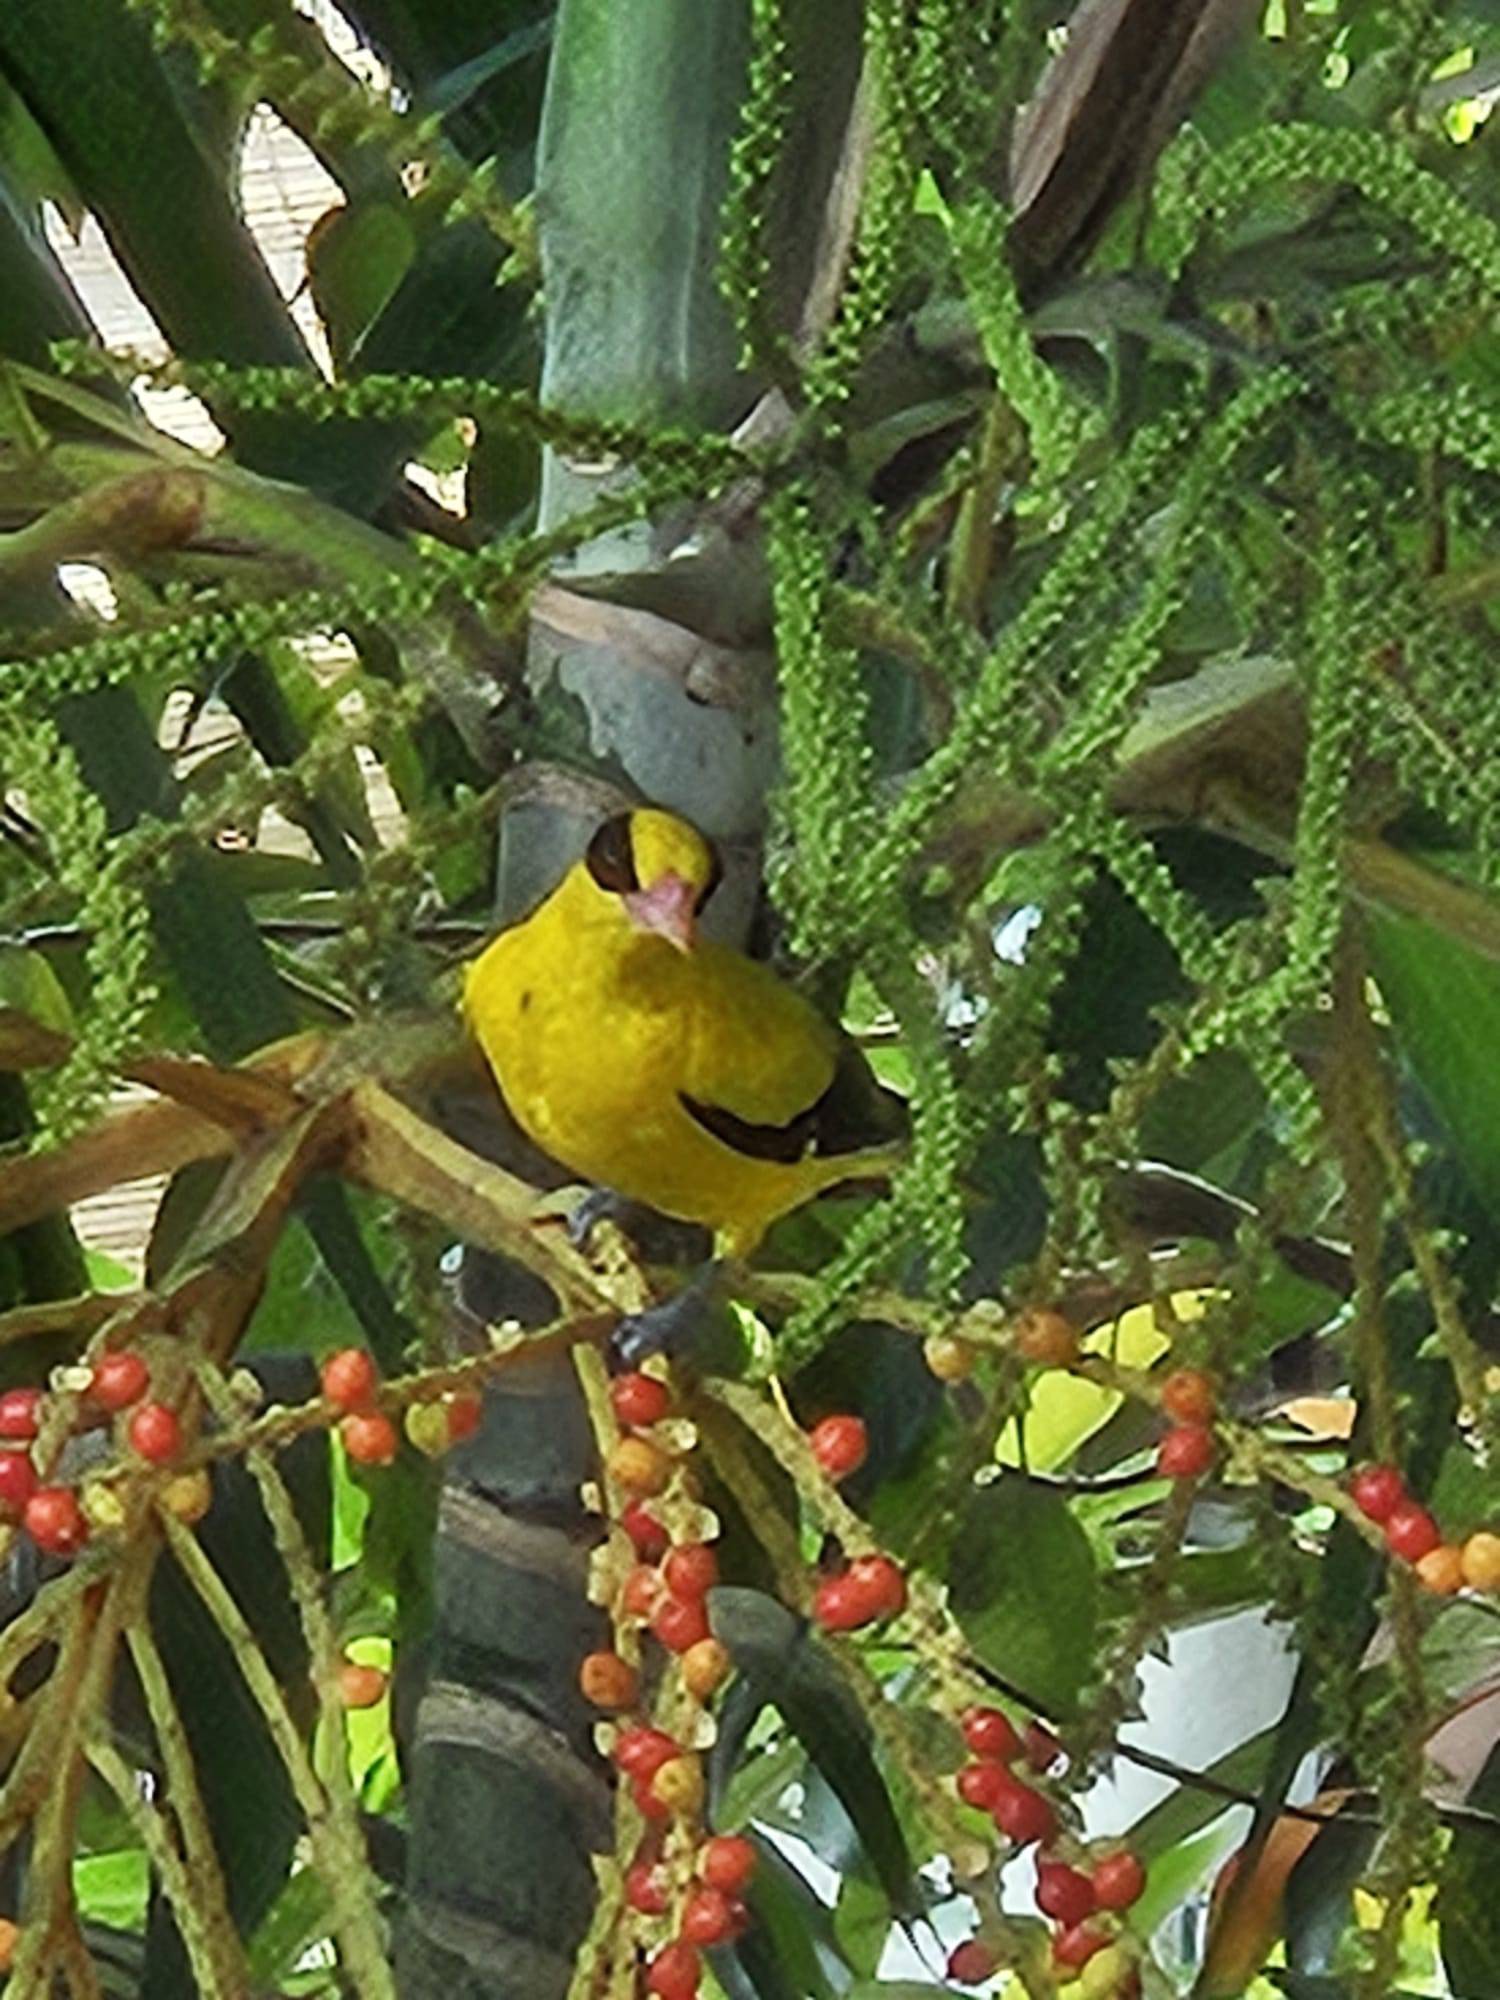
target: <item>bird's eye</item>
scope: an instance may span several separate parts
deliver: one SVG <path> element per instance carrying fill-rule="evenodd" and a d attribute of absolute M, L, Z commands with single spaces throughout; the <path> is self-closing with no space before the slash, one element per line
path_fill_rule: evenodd
<path fill-rule="evenodd" d="M 694 910 L 695 915 L 701 914 L 723 880 L 724 870 L 722 858 L 717 847 L 711 843 L 707 843 L 710 860 L 709 874 L 695 901 Z"/>
<path fill-rule="evenodd" d="M 630 815 L 621 813 L 604 822 L 593 836 L 586 851 L 585 863 L 595 883 L 607 892 L 623 895 L 635 891 L 639 886 L 634 857 Z"/>

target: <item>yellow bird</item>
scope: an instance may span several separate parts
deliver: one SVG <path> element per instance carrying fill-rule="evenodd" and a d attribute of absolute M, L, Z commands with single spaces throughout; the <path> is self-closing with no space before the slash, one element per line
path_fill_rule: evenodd
<path fill-rule="evenodd" d="M 804 998 L 761 963 L 699 935 L 696 921 L 720 881 L 719 857 L 698 830 L 666 811 L 642 808 L 613 817 L 598 828 L 584 856 L 533 914 L 500 934 L 467 969 L 463 1009 L 512 1114 L 529 1137 L 579 1177 L 673 1218 L 709 1226 L 721 1257 L 746 1257 L 775 1220 L 838 1183 L 890 1173 L 893 1148 L 864 1142 L 892 1137 L 894 1100 L 886 1099 L 884 1119 L 872 1129 L 880 1097 L 858 1053 Z"/>

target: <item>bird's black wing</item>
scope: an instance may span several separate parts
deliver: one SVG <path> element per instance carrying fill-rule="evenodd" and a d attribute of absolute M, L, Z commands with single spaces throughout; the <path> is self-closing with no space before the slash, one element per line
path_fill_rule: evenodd
<path fill-rule="evenodd" d="M 750 1158 L 790 1164 L 811 1155 L 828 1158 L 896 1142 L 905 1136 L 909 1123 L 904 1100 L 878 1083 L 857 1045 L 841 1035 L 833 1078 L 817 1100 L 783 1125 L 763 1125 L 744 1120 L 722 1107 L 703 1103 L 682 1092 L 680 1102 L 697 1123 L 726 1146 Z"/>

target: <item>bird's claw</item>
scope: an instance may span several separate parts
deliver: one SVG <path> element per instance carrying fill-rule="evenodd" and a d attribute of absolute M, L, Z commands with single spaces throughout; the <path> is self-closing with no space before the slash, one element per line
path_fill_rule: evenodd
<path fill-rule="evenodd" d="M 685 1287 L 659 1303 L 621 1318 L 607 1344 L 610 1368 L 618 1372 L 635 1369 L 652 1354 L 663 1354 L 673 1361 L 689 1358 L 713 1316 L 719 1273 L 717 1262 L 704 1266 Z"/>
<path fill-rule="evenodd" d="M 567 1238 L 571 1246 L 580 1251 L 587 1251 L 594 1232 L 601 1222 L 609 1221 L 623 1229 L 635 1206 L 609 1188 L 593 1188 L 570 1209 L 567 1221 Z"/>

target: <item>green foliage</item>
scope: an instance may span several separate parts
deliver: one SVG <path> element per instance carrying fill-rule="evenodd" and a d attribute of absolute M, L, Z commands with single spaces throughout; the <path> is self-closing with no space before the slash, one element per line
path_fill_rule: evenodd
<path fill-rule="evenodd" d="M 1484 1887 L 1496 1813 L 1481 1761 L 1453 1826 L 1423 1764 L 1445 1704 L 1495 1669 L 1488 1626 L 1456 1687 L 1434 1665 L 1457 1615 L 1363 1540 L 1336 1480 L 1358 1456 L 1395 1457 L 1457 1532 L 1493 1518 L 1500 806 L 1493 602 L 1500 579 L 1497 145 L 1477 96 L 1461 132 L 1433 92 L 1447 58 L 1500 59 L 1493 8 L 1286 2 L 1227 49 L 1173 131 L 1118 135 L 1064 64 L 1016 127 L 1061 7 L 874 0 L 818 70 L 801 0 L 759 0 L 712 20 L 712 75 L 695 75 L 685 9 L 585 10 L 348 7 L 397 67 L 403 97 L 361 88 L 282 0 L 101 0 L 98 46 L 74 4 L 17 6 L 0 29 L 0 837 L 6 1023 L 5 1293 L 31 1304 L 84 1281 L 64 1231 L 21 1198 L 58 1161 L 65 1191 L 114 1081 L 157 1053 L 237 1061 L 301 1029 L 348 1037 L 450 1012 L 455 963 L 486 929 L 491 841 L 602 741 L 587 700 L 522 673 L 523 629 L 539 585 L 562 581 L 576 621 L 626 608 L 664 643 L 610 635 L 629 673 L 660 675 L 672 633 L 749 679 L 774 641 L 780 764 L 765 871 L 789 951 L 875 1047 L 909 1107 L 910 1152 L 888 1189 L 815 1222 L 746 1287 L 745 1382 L 709 1383 L 695 1417 L 733 1571 L 714 1616 L 739 1672 L 718 1713 L 713 1809 L 793 1844 L 766 1859 L 723 1989 L 735 2000 L 944 1991 L 878 1973 L 907 1926 L 983 1924 L 1039 1995 L 1056 1985 L 988 1864 L 930 1881 L 979 1837 L 946 1790 L 957 1707 L 990 1684 L 1064 1731 L 1064 1819 L 1140 1708 L 1146 1660 L 1192 1624 L 1250 1605 L 1277 1621 L 1299 1663 L 1284 1713 L 1176 1784 L 1132 1833 L 1153 1868 L 1151 1919 L 1180 1915 L 1229 1841 L 1225 1805 L 1255 1809 L 1242 1880 L 1255 1881 L 1298 1766 L 1318 1748 L 1347 1759 L 1355 1800 L 1275 1902 L 1255 1963 L 1286 1932 L 1285 1991 L 1376 1998 L 1414 1977 L 1406 1911 L 1430 1885 L 1450 1988 L 1474 2000 L 1500 1960 Z M 201 1927 L 173 1874 L 174 1840 L 91 1739 L 101 1833 L 68 1874 L 84 1917 L 144 1937 L 144 1993 L 231 1992 L 237 1966 L 281 1990 L 388 1992 L 382 1895 L 360 1866 L 358 1805 L 387 1830 L 415 1813 L 387 1711 L 350 1771 L 328 1673 L 344 1640 L 392 1642 L 408 1667 L 430 1630 L 430 1483 L 416 1466 L 339 1478 L 332 1608 L 320 1596 L 324 1523 L 298 1527 L 253 1416 L 218 1405 L 251 1461 L 236 1490 L 253 1527 L 176 1539 L 161 1669 L 199 1782 L 182 1819 L 229 1880 Z M 255 1099 L 193 1108 L 236 1163 L 181 1168 L 153 1241 L 149 1286 L 182 1307 L 253 1266 L 260 1295 L 180 1334 L 212 1403 L 238 1351 L 317 1353 L 362 1335 L 389 1370 L 446 1363 L 432 1229 L 389 1239 L 411 1208 L 451 1223 L 410 1158 L 376 1201 L 312 1175 L 381 1123 L 334 1061 L 282 1125 Z M 348 200 L 308 248 L 335 374 L 318 373 L 235 208 L 233 133 L 260 100 L 310 140 Z M 469 1549 L 442 1672 L 462 1675 L 497 1633 L 532 1708 L 581 1757 L 577 1696 L 550 1708 L 548 1646 L 589 1644 L 594 1612 L 540 1571 L 491 1573 Z M 171 350 L 151 363 L 86 342 L 38 228 L 43 196 L 99 215 Z M 793 1608 L 810 1559 L 856 1548 L 875 1523 L 912 1566 L 914 1609 L 892 1637 L 823 1643 Z M 1004 163 L 1013 133 L 1066 179 L 1086 128 L 1114 166 L 1055 270 L 1022 267 Z M 1164 1350 L 1214 1375 L 1223 1416 L 1211 1499 L 1152 1476 L 1154 1365 Z M 794 1407 L 865 1406 L 876 1446 L 862 1484 L 826 1491 L 764 1393 L 768 1326 Z M 567 1893 L 522 1914 L 556 1970 L 591 1886 L 578 1810 L 549 1794 L 537 1840 Z M 1054 1302 L 1110 1336 L 1045 1391 L 1009 1337 L 1017 1309 Z M 199 394 L 231 436 L 225 460 L 199 460 L 126 411 L 139 384 Z M 525 1769 L 449 1743 L 428 1793 L 458 1830 Z M 1267 1373 L 1350 1401 L 1355 1435 L 1309 1441 L 1268 1410 Z M 861 74 L 832 196 L 810 172 L 810 65 L 832 103 Z M 470 482 L 462 520 L 419 513 L 401 467 L 440 454 Z M 905 1362 L 933 1334 L 972 1349 L 965 1383 L 915 1394 Z M 166 721 L 232 714 L 235 742 L 193 769 Z M 61 564 L 101 568 L 118 614 L 105 622 L 60 594 Z M 68 1799 L 39 1813 L 27 1921 L 60 1852 Z M 1235 1892 L 1201 1974 L 1222 1983 L 1254 1895 Z M 96 1338 L 100 1285 L 74 1320 L 23 1323 L 22 1340 Z M 815 207 L 802 289 L 788 300 L 789 210 Z M 581 144 L 605 76 L 635 113 Z M 538 486 L 542 461 L 595 492 L 571 515 Z M 140 1672 L 154 1757 L 175 1741 L 147 1662 Z M 1192 1979 L 1178 1922 L 1146 1990 Z M 389 776 L 402 824 L 373 813 L 358 772 Z M 448 1849 L 414 1852 L 408 1878 L 435 1895 Z M 462 1888 L 480 1900 L 494 1857 L 470 1843 Z M 39 1997 L 53 1974 L 33 1942 L 18 1991 Z M 830 1906 L 795 1842 L 845 1878 Z M 354 1074 L 389 1075 L 376 1039 L 355 1045 Z M 297 854 L 256 854 L 272 812 Z"/>

